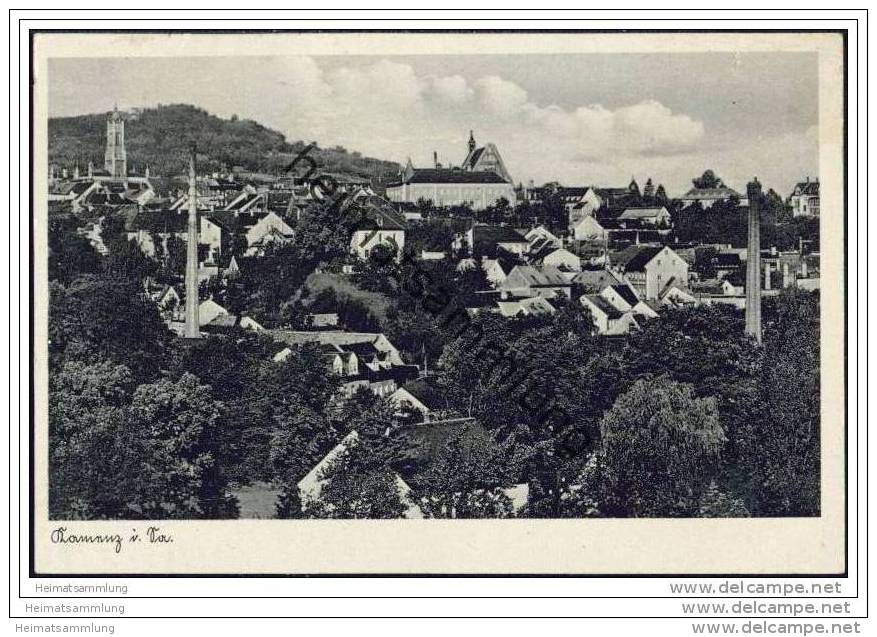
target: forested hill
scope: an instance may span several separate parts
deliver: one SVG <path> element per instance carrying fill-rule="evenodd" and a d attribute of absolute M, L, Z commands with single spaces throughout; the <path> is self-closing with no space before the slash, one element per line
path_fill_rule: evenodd
<path fill-rule="evenodd" d="M 175 104 L 126 112 L 126 145 L 129 171 L 141 173 L 145 164 L 149 165 L 151 173 L 168 177 L 183 172 L 190 142 L 195 141 L 198 146 L 199 172 L 213 172 L 238 166 L 250 172 L 279 174 L 310 141 L 288 142 L 282 134 L 251 120 L 219 118 L 191 105 Z M 97 168 L 104 164 L 106 125 L 106 112 L 80 116 L 49 119 L 49 161 L 71 168 L 77 162 L 83 172 L 91 160 Z M 323 172 L 334 172 L 375 179 L 384 183 L 397 174 L 400 167 L 396 163 L 362 156 L 341 147 L 323 149 L 318 146 L 309 153 Z"/>

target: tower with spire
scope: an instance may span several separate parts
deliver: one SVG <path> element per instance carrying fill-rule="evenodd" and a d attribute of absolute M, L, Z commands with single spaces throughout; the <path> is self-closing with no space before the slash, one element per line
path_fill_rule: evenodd
<path fill-rule="evenodd" d="M 125 146 L 125 122 L 118 110 L 116 105 L 113 110 L 107 117 L 107 140 L 105 158 L 105 168 L 113 179 L 120 180 L 127 180 L 127 160 Z"/>

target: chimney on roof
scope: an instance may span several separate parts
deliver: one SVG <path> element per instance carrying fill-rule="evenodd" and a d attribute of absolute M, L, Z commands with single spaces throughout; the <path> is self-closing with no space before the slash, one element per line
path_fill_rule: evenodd
<path fill-rule="evenodd" d="M 188 178 L 189 184 L 188 211 L 187 246 L 187 259 L 185 280 L 186 290 L 185 338 L 190 339 L 200 339 L 198 283 L 198 224 L 196 178 L 195 166 L 196 158 L 196 147 L 193 142 L 191 149 Z"/>

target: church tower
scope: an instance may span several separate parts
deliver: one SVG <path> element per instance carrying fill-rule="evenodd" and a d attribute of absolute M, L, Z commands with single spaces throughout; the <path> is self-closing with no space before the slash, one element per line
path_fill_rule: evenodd
<path fill-rule="evenodd" d="M 124 120 L 115 105 L 112 113 L 109 114 L 107 120 L 107 141 L 105 159 L 105 167 L 113 179 L 123 180 L 127 180 L 127 166 L 124 133 Z"/>

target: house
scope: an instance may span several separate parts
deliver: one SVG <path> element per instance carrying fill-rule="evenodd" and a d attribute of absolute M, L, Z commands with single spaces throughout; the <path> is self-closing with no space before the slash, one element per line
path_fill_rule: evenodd
<path fill-rule="evenodd" d="M 543 226 L 541 225 L 527 231 L 524 237 L 529 243 L 531 251 L 536 247 L 540 247 L 546 245 L 550 245 L 556 247 L 562 247 L 562 243 L 560 239 Z"/>
<path fill-rule="evenodd" d="M 238 316 L 228 313 L 218 315 L 209 322 L 202 326 L 205 332 L 226 332 L 238 328 L 260 332 L 266 329 L 253 319 L 246 316 Z"/>
<path fill-rule="evenodd" d="M 570 231 L 573 237 L 577 241 L 583 241 L 605 243 L 609 238 L 609 232 L 595 217 L 589 216 L 585 216 L 574 222 L 570 221 Z"/>
<path fill-rule="evenodd" d="M 735 252 L 719 252 L 711 256 L 710 261 L 710 266 L 714 273 L 716 278 L 721 279 L 738 274 L 743 272 L 745 265 L 739 253 Z"/>
<path fill-rule="evenodd" d="M 640 297 L 646 300 L 658 300 L 660 295 L 671 282 L 684 289 L 688 285 L 689 264 L 667 246 L 630 246 L 624 250 L 610 255 L 610 267 L 616 275 L 621 276 L 634 287 Z"/>
<path fill-rule="evenodd" d="M 396 406 L 396 416 L 405 417 L 416 423 L 435 423 L 461 417 L 459 413 L 451 407 L 450 403 L 442 391 L 430 377 L 423 377 L 408 382 L 391 394 L 388 400 Z"/>
<path fill-rule="evenodd" d="M 133 217 L 126 220 L 125 227 L 127 240 L 135 240 L 142 252 L 150 257 L 155 257 L 157 241 L 162 249 L 167 254 L 168 238 L 175 237 L 186 242 L 188 234 L 188 216 L 185 211 L 178 211 L 162 210 L 154 211 L 150 210 L 137 213 Z"/>
<path fill-rule="evenodd" d="M 650 207 L 628 208 L 617 218 L 621 221 L 633 221 L 654 226 L 668 227 L 671 222 L 671 215 L 664 206 L 659 207 Z"/>
<path fill-rule="evenodd" d="M 228 311 L 223 307 L 211 299 L 208 299 L 200 303 L 199 308 L 199 325 L 202 327 L 210 323 L 219 316 L 229 315 Z"/>
<path fill-rule="evenodd" d="M 326 473 L 332 470 L 334 464 L 350 449 L 358 443 L 359 437 L 357 431 L 351 431 L 348 435 L 324 456 L 297 484 L 303 511 L 311 504 L 319 500 L 321 496 L 322 490 L 327 481 Z M 407 484 L 398 474 L 394 474 L 394 480 L 399 498 L 407 507 L 403 517 L 410 519 L 420 519 L 424 517 L 420 508 L 410 500 L 409 496 L 411 489 Z"/>
<path fill-rule="evenodd" d="M 736 199 L 743 205 L 748 205 L 748 200 L 735 190 L 724 185 L 713 188 L 701 188 L 693 187 L 679 199 L 685 205 L 689 205 L 694 203 L 698 203 L 705 209 L 709 208 L 719 201 L 727 201 L 732 199 Z"/>
<path fill-rule="evenodd" d="M 350 198 L 343 208 L 347 216 L 357 215 L 350 243 L 350 252 L 362 260 L 367 260 L 375 248 L 383 246 L 394 251 L 396 260 L 401 259 L 405 243 L 405 220 L 388 202 L 377 196 L 360 194 Z"/>
<path fill-rule="evenodd" d="M 531 257 L 531 263 L 534 265 L 551 266 L 562 270 L 571 271 L 581 271 L 581 258 L 564 248 L 548 246 Z"/>
<path fill-rule="evenodd" d="M 496 302 L 500 315 L 509 318 L 514 318 L 534 316 L 543 316 L 555 314 L 556 310 L 546 298 L 540 296 L 515 298 L 507 298 Z"/>
<path fill-rule="evenodd" d="M 546 298 L 550 298 L 560 295 L 570 298 L 571 294 L 571 279 L 555 266 L 518 265 L 513 268 L 506 278 L 497 288 L 515 296 L 540 296 Z"/>
<path fill-rule="evenodd" d="M 246 229 L 245 234 L 248 248 L 245 253 L 248 256 L 262 254 L 268 245 L 289 243 L 293 241 L 295 234 L 293 229 L 275 212 L 269 212 L 262 216 L 250 227 Z"/>
<path fill-rule="evenodd" d="M 684 307 L 697 305 L 698 300 L 688 287 L 677 283 L 672 280 L 658 293 L 656 301 L 662 306 L 673 307 Z"/>
<path fill-rule="evenodd" d="M 794 217 L 807 216 L 819 216 L 820 212 L 820 193 L 819 180 L 811 181 L 808 176 L 805 182 L 799 182 L 788 199 L 788 203 L 791 208 Z"/>
<path fill-rule="evenodd" d="M 49 188 L 48 197 L 48 202 L 69 202 L 73 212 L 78 212 L 86 206 L 85 203 L 91 195 L 103 191 L 100 182 L 90 179 L 81 179 L 77 180 L 51 183 Z"/>
<path fill-rule="evenodd" d="M 571 282 L 575 285 L 580 286 L 587 294 L 596 294 L 602 291 L 606 287 L 612 285 L 623 284 L 622 278 L 614 273 L 610 270 L 604 268 L 602 269 L 586 269 L 579 272 L 572 278 Z"/>
<path fill-rule="evenodd" d="M 242 211 L 238 210 L 212 211 L 201 216 L 201 240 L 215 250 L 217 255 L 231 248 L 231 243 L 237 238 L 246 244 L 244 256 L 256 256 L 264 254 L 269 245 L 278 245 L 293 242 L 295 237 L 294 229 L 275 212 Z"/>
<path fill-rule="evenodd" d="M 172 285 L 164 285 L 157 291 L 151 295 L 151 297 L 162 313 L 169 313 L 174 314 L 182 308 L 182 295 L 176 286 Z"/>
<path fill-rule="evenodd" d="M 715 278 L 690 283 L 690 288 L 692 292 L 699 300 L 703 297 L 710 297 L 721 296 L 725 297 L 732 296 L 742 296 L 744 292 L 743 286 L 735 286 L 730 280 Z"/>
<path fill-rule="evenodd" d="M 628 284 L 607 285 L 599 294 L 617 309 L 622 312 L 632 312 L 637 316 L 642 316 L 646 318 L 656 318 L 658 315 L 654 308 L 638 297 L 634 289 Z"/>
<path fill-rule="evenodd" d="M 497 258 L 492 259 L 487 257 L 483 257 L 481 263 L 483 269 L 484 269 L 487 280 L 495 287 L 501 285 L 511 271 L 518 263 L 512 259 L 508 258 L 507 255 L 500 254 Z"/>
<path fill-rule="evenodd" d="M 469 249 L 471 255 L 475 257 L 487 256 L 495 259 L 500 249 L 513 254 L 524 255 L 529 248 L 530 244 L 525 237 L 515 230 L 506 226 L 474 225 L 469 231 L 457 239 L 454 243 L 453 248 L 458 251 L 462 250 L 464 246 Z"/>
<path fill-rule="evenodd" d="M 368 389 L 380 397 L 388 396 L 408 380 L 417 377 L 419 370 L 417 366 L 405 364 L 399 352 L 382 333 L 365 333 L 334 330 L 312 331 L 298 331 L 275 329 L 267 332 L 277 341 L 285 346 L 272 357 L 275 362 L 282 362 L 290 355 L 292 347 L 312 343 L 319 345 L 328 370 L 342 378 L 341 396 L 350 397 L 360 388 Z"/>
<path fill-rule="evenodd" d="M 629 310 L 623 311 L 616 307 L 602 295 L 596 294 L 586 294 L 581 296 L 579 300 L 583 307 L 590 312 L 597 333 L 608 336 L 618 336 L 626 334 L 631 330 L 639 327 L 633 312 Z"/>
<path fill-rule="evenodd" d="M 235 212 L 239 214 L 244 213 L 251 213 L 262 212 L 267 206 L 267 193 L 260 193 L 252 185 L 246 185 L 222 210 Z"/>

